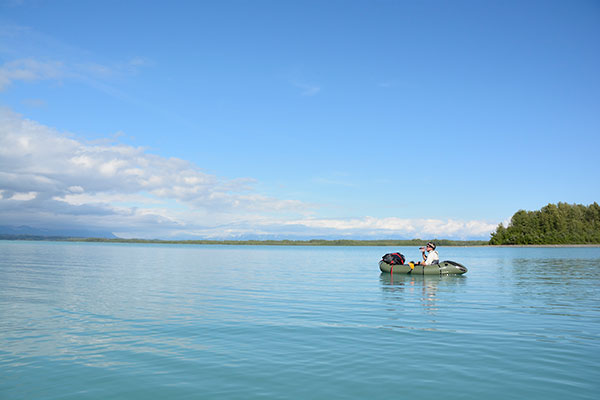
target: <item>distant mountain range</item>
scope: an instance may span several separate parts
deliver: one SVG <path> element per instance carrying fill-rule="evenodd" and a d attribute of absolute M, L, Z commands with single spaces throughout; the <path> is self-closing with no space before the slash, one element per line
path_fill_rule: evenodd
<path fill-rule="evenodd" d="M 98 238 L 113 239 L 118 238 L 112 232 L 89 229 L 73 228 L 50 229 L 46 228 L 37 228 L 24 225 L 20 226 L 4 226 L 0 225 L 0 238 L 23 237 L 62 237 L 85 238 Z"/>
<path fill-rule="evenodd" d="M 291 241 L 376 241 L 397 241 L 408 242 L 412 241 L 416 243 L 431 240 L 432 238 L 423 239 L 402 237 L 392 238 L 384 238 L 361 235 L 357 235 L 349 237 L 341 237 L 338 235 L 317 235 L 313 236 L 288 234 L 284 235 L 269 234 L 269 235 L 252 234 L 234 236 L 214 237 L 209 238 L 187 235 L 182 235 L 175 237 L 151 238 L 138 238 L 139 240 L 180 241 L 209 241 L 223 242 L 274 241 L 278 242 Z M 94 229 L 72 228 L 41 228 L 24 225 L 16 226 L 0 225 L 0 240 L 19 240 L 28 239 L 33 240 L 79 238 L 86 239 L 90 238 L 99 239 L 122 239 L 108 231 Z M 438 242 L 449 242 L 445 245 L 452 245 L 450 242 L 454 243 L 481 242 L 485 241 L 474 239 L 462 239 L 450 240 L 435 238 L 434 240 Z"/>

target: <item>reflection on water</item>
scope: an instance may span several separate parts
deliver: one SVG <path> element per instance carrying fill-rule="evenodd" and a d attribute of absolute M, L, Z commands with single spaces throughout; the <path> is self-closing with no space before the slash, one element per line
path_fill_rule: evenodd
<path fill-rule="evenodd" d="M 438 310 L 438 292 L 441 288 L 446 291 L 450 286 L 463 285 L 466 281 L 466 277 L 461 275 L 441 276 L 433 275 L 429 276 L 425 275 L 414 275 L 394 274 L 380 273 L 380 279 L 381 287 L 387 304 L 393 304 L 393 302 L 401 302 L 402 306 L 409 304 L 413 306 L 418 304 L 425 312 L 433 314 Z"/>

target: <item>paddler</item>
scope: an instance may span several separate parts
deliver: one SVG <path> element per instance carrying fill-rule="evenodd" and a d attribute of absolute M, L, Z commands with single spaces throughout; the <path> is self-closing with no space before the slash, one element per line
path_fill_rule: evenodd
<path fill-rule="evenodd" d="M 425 247 L 419 247 L 422 253 L 423 261 L 418 264 L 425 265 L 431 265 L 439 263 L 439 255 L 436 250 L 436 245 L 432 242 L 428 242 Z M 427 255 L 425 254 L 427 251 Z"/>

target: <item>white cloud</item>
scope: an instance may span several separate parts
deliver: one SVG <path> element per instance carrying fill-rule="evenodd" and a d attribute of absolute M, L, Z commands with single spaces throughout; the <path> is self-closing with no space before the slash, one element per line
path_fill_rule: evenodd
<path fill-rule="evenodd" d="M 64 75 L 64 67 L 63 63 L 56 61 L 40 61 L 30 58 L 25 58 L 7 62 L 0 67 L 0 91 L 3 90 L 14 81 L 26 81 L 30 82 L 40 80 L 57 79 Z"/>
<path fill-rule="evenodd" d="M 419 237 L 452 237 L 457 238 L 480 237 L 486 237 L 495 229 L 496 225 L 481 221 L 468 221 L 429 219 L 405 219 L 393 217 L 384 218 L 365 217 L 352 219 L 308 219 L 285 222 L 289 225 L 305 226 L 324 230 L 337 231 L 343 234 L 353 235 L 370 233 L 374 235 L 385 235 L 389 237 L 398 236 L 414 238 Z"/>
<path fill-rule="evenodd" d="M 47 104 L 45 100 L 32 98 L 30 99 L 24 99 L 21 103 L 25 105 L 32 108 L 41 108 L 46 106 Z"/>
<path fill-rule="evenodd" d="M 317 94 L 321 91 L 321 88 L 316 85 L 295 81 L 294 80 L 293 85 L 298 88 L 301 89 L 301 95 L 304 96 L 313 96 Z"/>
<path fill-rule="evenodd" d="M 0 198 L 3 199 L 7 200 L 24 201 L 32 200 L 32 199 L 36 198 L 37 194 L 36 192 L 13 192 L 4 190 L 0 190 Z"/>
<path fill-rule="evenodd" d="M 71 226 L 110 230 L 119 236 L 152 238 L 191 237 L 219 238 L 251 236 L 294 237 L 466 238 L 479 237 L 487 238 L 497 225 L 480 221 L 386 218 L 367 217 L 342 219 L 309 218 L 305 215 L 314 215 L 314 206 L 294 199 L 273 198 L 253 190 L 253 178 L 226 180 L 204 172 L 196 165 L 186 160 L 163 157 L 147 153 L 145 149 L 107 141 L 87 143 L 22 117 L 6 109 L 0 109 L 0 220 L 3 225 L 28 225 L 45 228 Z"/>
<path fill-rule="evenodd" d="M 117 144 L 92 144 L 83 142 L 19 116 L 8 110 L 0 110 L 0 187 L 2 194 L 1 214 L 5 220 L 28 214 L 28 220 L 46 220 L 54 223 L 61 215 L 66 218 L 76 214 L 82 220 L 86 214 L 93 220 L 95 216 L 100 215 L 113 223 L 109 216 L 119 216 L 122 220 L 116 224 L 126 229 L 127 224 L 136 225 L 140 220 L 147 221 L 149 216 L 162 223 L 184 226 L 202 223 L 198 218 L 208 215 L 211 225 L 226 223 L 242 215 L 256 213 L 294 213 L 307 207 L 299 201 L 277 199 L 252 192 L 251 179 L 224 180 L 204 172 L 197 166 L 187 161 L 175 158 L 166 158 L 148 153 L 142 148 Z M 14 200 L 21 200 L 19 210 L 15 209 Z M 175 201 L 183 212 L 172 205 L 163 206 Z"/>
<path fill-rule="evenodd" d="M 11 84 L 17 81 L 32 82 L 46 80 L 58 80 L 69 79 L 76 80 L 105 91 L 110 91 L 115 89 L 105 87 L 101 82 L 120 75 L 134 75 L 138 73 L 141 68 L 151 65 L 149 61 L 141 57 L 137 57 L 125 62 L 116 62 L 108 64 L 102 64 L 91 61 L 81 63 L 71 63 L 63 61 L 51 60 L 42 60 L 31 58 L 21 58 L 6 62 L 0 66 L 0 91 L 4 90 Z M 38 100 L 29 101 L 38 104 L 44 100 Z"/>

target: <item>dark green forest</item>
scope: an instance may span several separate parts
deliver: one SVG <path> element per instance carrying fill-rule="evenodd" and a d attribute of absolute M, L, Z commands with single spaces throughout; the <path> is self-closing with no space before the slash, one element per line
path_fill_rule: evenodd
<path fill-rule="evenodd" d="M 571 204 L 559 202 L 558 204 L 549 204 L 537 211 L 530 211 L 520 210 L 513 215 L 507 228 L 500 224 L 495 232 L 491 234 L 490 245 L 521 245 L 600 244 L 600 206 L 595 202 L 588 206 L 577 204 Z"/>

